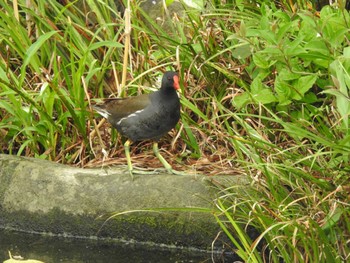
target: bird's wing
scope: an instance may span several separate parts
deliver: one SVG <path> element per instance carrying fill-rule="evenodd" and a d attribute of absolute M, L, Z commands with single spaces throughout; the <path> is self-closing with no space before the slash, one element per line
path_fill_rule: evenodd
<path fill-rule="evenodd" d="M 151 103 L 149 98 L 149 94 L 142 94 L 142 95 L 131 97 L 123 98 L 119 98 L 105 99 L 104 103 L 102 105 L 98 105 L 94 106 L 94 107 L 98 113 L 99 112 L 102 116 L 101 111 L 106 112 L 108 112 L 109 115 L 113 115 L 113 119 L 120 119 L 125 117 L 137 111 L 145 109 Z"/>

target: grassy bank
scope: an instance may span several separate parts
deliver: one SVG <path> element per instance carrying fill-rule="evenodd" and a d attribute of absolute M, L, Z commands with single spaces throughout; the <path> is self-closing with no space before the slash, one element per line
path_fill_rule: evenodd
<path fill-rule="evenodd" d="M 350 53 L 349 42 L 349 13 L 342 7 L 325 7 L 318 13 L 309 4 L 300 9 L 268 4 L 253 5 L 247 1 L 237 6 L 230 2 L 211 1 L 203 10 L 193 9 L 180 5 L 181 13 L 177 17 L 170 9 L 162 12 L 146 11 L 133 2 L 130 6 L 130 18 L 121 16 L 114 1 L 86 1 L 83 5 L 69 4 L 63 6 L 56 1 L 40 1 L 28 7 L 24 0 L 17 4 L 0 0 L 0 152 L 30 156 L 83 167 L 105 164 L 125 164 L 121 139 L 107 124 L 96 117 L 90 109 L 91 102 L 111 94 L 132 95 L 150 91 L 150 87 L 161 75 L 161 70 L 174 69 L 179 70 L 182 81 L 182 118 L 177 128 L 161 141 L 160 146 L 167 152 L 166 157 L 178 170 L 194 169 L 207 174 L 248 174 L 254 191 L 248 193 L 236 192 L 233 185 L 220 186 L 223 194 L 216 199 L 217 210 L 213 211 L 224 231 L 231 239 L 242 259 L 253 262 L 273 261 L 298 262 L 343 262 L 350 256 L 349 183 L 349 159 L 350 145 L 349 122 Z M 150 143 L 146 142 L 132 148 L 133 162 L 142 167 L 159 167 L 158 161 L 152 157 Z M 244 231 L 248 225 L 257 229 L 263 234 L 255 240 L 249 240 Z M 125 30 L 131 24 L 130 34 Z"/>

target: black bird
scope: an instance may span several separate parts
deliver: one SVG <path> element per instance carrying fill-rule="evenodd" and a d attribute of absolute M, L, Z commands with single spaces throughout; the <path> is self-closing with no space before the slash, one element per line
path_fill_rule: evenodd
<path fill-rule="evenodd" d="M 129 173 L 133 175 L 133 169 L 130 156 L 130 146 L 131 142 L 141 141 L 150 139 L 154 141 L 153 146 L 154 153 L 169 173 L 176 173 L 171 166 L 161 155 L 158 148 L 158 140 L 175 126 L 179 120 L 180 116 L 180 103 L 178 95 L 176 91 L 180 88 L 179 83 L 179 78 L 177 72 L 169 71 L 163 75 L 161 86 L 159 90 L 149 94 L 143 94 L 138 96 L 123 98 L 119 98 L 107 100 L 104 104 L 93 106 L 98 113 L 109 121 L 113 127 L 117 129 L 120 134 L 128 138 L 124 145 L 127 161 Z"/>

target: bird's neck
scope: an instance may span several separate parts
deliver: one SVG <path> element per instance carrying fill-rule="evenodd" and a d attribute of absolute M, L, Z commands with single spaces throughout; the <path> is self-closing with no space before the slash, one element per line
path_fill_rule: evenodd
<path fill-rule="evenodd" d="M 173 96 L 171 95 L 176 94 L 176 90 L 173 88 L 162 88 L 159 90 L 159 94 L 162 96 Z"/>

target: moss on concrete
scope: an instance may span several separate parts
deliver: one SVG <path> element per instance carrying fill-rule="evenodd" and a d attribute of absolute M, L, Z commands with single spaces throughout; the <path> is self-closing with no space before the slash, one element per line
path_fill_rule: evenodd
<path fill-rule="evenodd" d="M 144 242 L 171 246 L 203 249 L 207 250 L 211 249 L 210 245 L 214 238 L 213 234 L 219 230 L 215 223 L 203 222 L 199 224 L 196 220 L 190 221 L 185 221 L 175 224 L 171 222 L 171 216 L 158 216 L 148 212 L 129 215 L 118 216 L 107 221 L 101 217 L 89 215 L 71 215 L 56 208 L 45 214 L 38 212 L 30 212 L 22 210 L 13 212 L 0 210 L 1 218 L 1 225 L 23 231 L 34 233 L 52 234 L 65 236 L 90 238 L 94 237 L 139 242 Z"/>
<path fill-rule="evenodd" d="M 206 177 L 189 175 L 177 176 L 164 174 L 135 176 L 134 181 L 119 168 L 108 169 L 78 169 L 41 160 L 4 155 L 0 155 L 0 227 L 8 227 L 30 232 L 49 233 L 80 237 L 88 237 L 109 238 L 147 242 L 172 246 L 194 247 L 201 249 L 211 249 L 212 243 L 220 229 L 210 213 L 204 213 L 194 212 L 197 207 L 206 208 L 209 212 L 213 208 L 210 200 L 214 200 L 217 190 L 209 185 Z M 157 212 L 134 212 L 154 208 L 168 208 Z M 127 211 L 125 214 L 116 216 L 106 221 L 112 214 Z M 222 242 L 217 239 L 216 246 L 221 248 Z M 242 184 L 238 176 L 233 183 Z M 193 208 L 192 212 L 185 212 L 181 209 Z"/>

